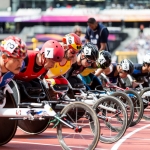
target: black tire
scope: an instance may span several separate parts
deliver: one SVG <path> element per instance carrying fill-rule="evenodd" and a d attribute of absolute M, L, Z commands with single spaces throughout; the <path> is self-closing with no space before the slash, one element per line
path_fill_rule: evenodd
<path fill-rule="evenodd" d="M 0 117 L 0 146 L 7 144 L 14 136 L 16 132 L 17 128 L 17 125 L 18 121 L 16 120 L 11 120 L 7 117 L 3 118 L 5 117 Z M 7 92 L 6 95 L 6 106 L 5 104 L 4 108 L 15 108 L 17 107 L 14 99 L 13 95 Z"/>
<path fill-rule="evenodd" d="M 106 96 L 108 97 L 103 97 L 98 100 L 97 101 L 93 106 L 94 111 L 95 110 L 100 121 L 101 128 L 100 141 L 104 143 L 113 143 L 119 140 L 124 134 L 126 130 L 127 126 L 128 117 L 126 111 L 126 110 L 123 104 L 119 99 L 112 96 Z M 117 112 L 113 112 L 109 110 L 107 110 L 101 107 L 100 105 L 102 105 L 108 108 L 115 109 L 116 111 Z M 95 127 L 92 124 L 91 128 Z"/>
<path fill-rule="evenodd" d="M 125 90 L 127 91 L 123 91 L 128 94 L 128 95 L 131 99 L 133 103 L 134 107 L 134 117 L 132 123 L 131 122 L 130 127 L 133 126 L 134 126 L 139 123 L 143 116 L 143 102 L 140 96 L 136 91 L 132 90 Z"/>
<path fill-rule="evenodd" d="M 150 92 L 150 87 L 146 88 L 145 88 L 140 92 L 140 96 L 143 102 L 144 111 L 143 114 L 143 118 L 148 121 L 150 121 L 150 116 L 149 112 L 150 108 L 150 94 L 147 94 L 147 96 L 144 96 L 144 93 L 149 92 Z"/>
<path fill-rule="evenodd" d="M 118 91 L 113 93 L 110 95 L 116 97 L 122 102 L 123 102 L 124 105 L 126 109 L 128 117 L 128 126 L 127 124 L 128 128 L 133 120 L 134 116 L 134 108 L 133 103 L 129 96 L 126 94 L 120 91 Z"/>
<path fill-rule="evenodd" d="M 41 133 L 45 131 L 48 127 L 49 125 L 48 121 L 49 123 L 49 119 L 44 119 L 46 120 L 36 120 L 32 121 L 28 120 L 19 120 L 18 123 L 19 128 L 23 131 L 28 134 L 36 135 Z M 18 104 L 22 102 L 20 94 L 19 87 L 16 82 L 17 81 L 12 80 L 9 84 L 13 91 L 13 94 L 15 98 L 16 103 Z M 33 102 L 31 101 L 23 101 L 26 102 Z"/>
<path fill-rule="evenodd" d="M 81 102 L 75 102 L 71 103 L 65 107 L 64 108 L 61 112 L 61 116 L 65 115 L 64 122 L 66 118 L 70 118 L 69 121 L 76 126 L 78 122 L 80 127 L 84 127 L 80 133 L 76 133 L 73 129 L 71 129 L 68 127 L 62 123 L 58 123 L 60 124 L 57 126 L 57 133 L 58 139 L 60 143 L 62 148 L 65 150 L 72 150 L 77 149 L 76 146 L 80 147 L 85 147 L 85 150 L 94 150 L 96 147 L 99 141 L 100 128 L 99 121 L 96 115 L 96 114 L 92 108 L 86 104 Z M 83 111 L 85 112 L 84 115 L 83 115 L 79 117 L 81 119 L 78 119 L 78 111 Z M 73 118 L 69 115 L 72 111 L 76 112 L 76 117 Z M 91 130 L 90 125 L 91 121 L 95 125 L 94 130 Z M 74 143 L 78 144 L 69 146 L 70 143 L 69 142 L 71 139 Z M 68 129 L 69 128 L 69 132 L 67 129 L 67 133 L 66 132 L 66 128 Z M 90 132 L 92 133 L 89 134 L 89 131 Z M 73 132 L 72 134 L 70 133 Z M 64 137 L 63 135 L 64 133 Z M 65 138 L 66 136 L 66 140 Z M 81 137 L 81 141 L 80 139 Z M 84 139 L 85 137 L 85 141 Z M 77 143 L 76 142 L 77 139 Z M 71 114 L 72 116 L 72 113 Z M 79 114 L 80 116 L 80 113 Z M 87 128 L 88 127 L 90 128 Z M 88 134 L 88 137 L 87 135 Z"/>

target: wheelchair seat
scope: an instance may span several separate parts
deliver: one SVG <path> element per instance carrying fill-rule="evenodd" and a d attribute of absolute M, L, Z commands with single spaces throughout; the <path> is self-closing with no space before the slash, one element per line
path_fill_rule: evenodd
<path fill-rule="evenodd" d="M 26 91 L 30 93 L 37 93 L 42 92 L 42 88 L 36 87 L 26 87 Z"/>
<path fill-rule="evenodd" d="M 68 90 L 69 86 L 66 84 L 56 84 L 51 87 L 56 91 L 64 91 Z"/>
<path fill-rule="evenodd" d="M 72 87 L 75 88 L 84 88 L 85 87 L 83 83 L 75 83 L 75 85 L 74 83 Z"/>

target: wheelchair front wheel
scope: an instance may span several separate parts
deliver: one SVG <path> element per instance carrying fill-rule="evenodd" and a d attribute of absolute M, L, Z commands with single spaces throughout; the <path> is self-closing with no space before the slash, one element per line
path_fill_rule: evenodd
<path fill-rule="evenodd" d="M 80 150 L 81 149 L 81 146 L 83 150 L 88 150 L 86 149 L 93 150 L 94 150 L 97 145 L 99 141 L 100 128 L 99 121 L 96 115 L 96 114 L 92 108 L 86 104 L 81 102 L 73 102 L 66 106 L 61 112 L 61 116 L 65 116 L 64 121 L 69 120 L 66 122 L 69 122 L 76 128 L 72 129 L 61 123 L 57 126 L 57 135 L 62 148 L 65 150 L 76 150 L 78 146 Z M 94 124 L 94 130 L 92 130 L 90 125 L 91 123 Z M 72 112 L 74 112 L 74 116 L 72 118 Z"/>
<path fill-rule="evenodd" d="M 103 97 L 96 101 L 96 102 L 93 106 L 93 108 L 96 112 L 99 119 L 101 123 L 100 125 L 101 125 L 100 141 L 104 143 L 113 143 L 119 140 L 124 134 L 126 130 L 128 123 L 127 125 L 128 118 L 126 110 L 123 104 L 119 99 L 112 96 L 106 96 L 108 97 Z M 91 126 L 92 130 L 94 127 L 94 126 L 92 123 Z"/>

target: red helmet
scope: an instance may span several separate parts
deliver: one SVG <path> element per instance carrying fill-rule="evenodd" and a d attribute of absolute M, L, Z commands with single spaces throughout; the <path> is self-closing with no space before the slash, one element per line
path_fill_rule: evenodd
<path fill-rule="evenodd" d="M 77 52 L 81 49 L 82 45 L 82 43 L 79 36 L 74 33 L 70 33 L 70 34 L 65 35 L 65 38 L 64 36 L 62 40 L 63 44 L 64 44 L 70 48 L 75 50 Z"/>
<path fill-rule="evenodd" d="M 6 38 L 1 42 L 0 50 L 3 52 L 4 52 L 9 56 L 10 56 L 14 58 L 25 58 L 27 54 L 27 48 L 25 42 L 23 41 L 19 38 L 15 36 L 10 36 Z"/>
<path fill-rule="evenodd" d="M 45 54 L 45 58 L 51 58 L 53 61 L 58 62 L 62 61 L 62 60 L 64 56 L 64 50 L 61 44 L 57 41 L 53 40 L 50 40 L 46 42 L 45 41 L 44 45 L 43 45 L 41 50 L 40 53 L 44 53 Z"/>

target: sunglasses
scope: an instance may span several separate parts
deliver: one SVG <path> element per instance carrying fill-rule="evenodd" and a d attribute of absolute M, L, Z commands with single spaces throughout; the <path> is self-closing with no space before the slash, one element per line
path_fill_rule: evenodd
<path fill-rule="evenodd" d="M 91 60 L 90 60 L 86 58 L 85 58 L 88 64 L 91 64 L 95 62 Z"/>
<path fill-rule="evenodd" d="M 83 47 L 81 45 L 77 45 L 74 43 L 75 44 L 71 44 L 71 47 L 75 49 L 75 50 L 79 50 Z"/>

